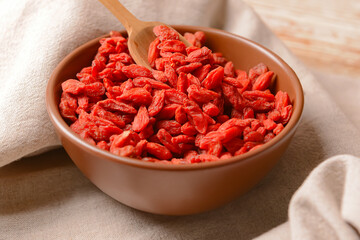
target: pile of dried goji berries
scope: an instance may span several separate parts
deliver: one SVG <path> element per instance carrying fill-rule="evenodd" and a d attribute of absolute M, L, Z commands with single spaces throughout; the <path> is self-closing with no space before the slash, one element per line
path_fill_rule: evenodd
<path fill-rule="evenodd" d="M 274 97 L 268 88 L 272 80 L 274 73 L 261 63 L 250 69 L 248 73 L 242 70 L 234 69 L 233 63 L 225 59 L 221 53 L 214 53 L 204 45 L 206 35 L 202 32 L 187 33 L 183 36 L 194 46 L 187 47 L 180 41 L 177 33 L 164 26 L 156 26 L 153 31 L 157 37 L 149 48 L 149 61 L 154 70 L 150 70 L 134 63 L 127 49 L 127 39 L 117 32 L 111 32 L 109 37 L 100 40 L 100 46 L 91 66 L 83 68 L 77 75 L 78 80 L 70 79 L 62 83 L 62 93 L 59 107 L 62 116 L 70 125 L 71 129 L 88 142 L 117 155 L 136 158 L 146 161 L 158 161 L 177 164 L 196 163 L 224 159 L 245 153 L 262 145 L 280 133 L 291 116 L 292 106 L 288 94 L 279 90 Z"/>

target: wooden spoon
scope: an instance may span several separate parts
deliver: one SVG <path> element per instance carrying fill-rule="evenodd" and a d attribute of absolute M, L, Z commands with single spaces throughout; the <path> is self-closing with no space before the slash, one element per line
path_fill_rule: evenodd
<path fill-rule="evenodd" d="M 168 26 L 170 29 L 171 27 L 163 23 L 159 22 L 145 22 L 138 19 L 131 13 L 117 0 L 98 0 L 103 4 L 122 24 L 128 32 L 128 45 L 129 51 L 134 61 L 139 65 L 141 65 L 151 70 L 151 67 L 148 61 L 148 49 L 150 44 L 156 37 L 152 30 L 154 26 L 163 25 Z M 181 40 L 187 47 L 192 45 L 179 33 L 180 42 Z"/>

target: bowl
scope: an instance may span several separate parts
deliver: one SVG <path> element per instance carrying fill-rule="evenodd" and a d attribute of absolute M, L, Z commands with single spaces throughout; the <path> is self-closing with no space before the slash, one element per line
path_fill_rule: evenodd
<path fill-rule="evenodd" d="M 290 120 L 281 133 L 269 142 L 259 148 L 244 154 L 228 159 L 219 161 L 185 165 L 174 165 L 150 162 L 115 155 L 89 144 L 75 134 L 61 117 L 58 106 L 61 92 L 61 82 L 74 77 L 83 67 L 89 66 L 99 46 L 99 38 L 92 40 L 77 48 L 61 61 L 52 74 L 47 85 L 46 94 L 47 111 L 64 148 L 72 160 L 86 177 L 103 192 L 122 203 L 133 208 L 147 212 L 166 215 L 185 215 L 198 213 L 210 210 L 220 206 L 249 191 L 255 185 L 274 167 L 288 146 L 298 125 L 302 112 L 304 99 L 301 85 L 294 71 L 278 56 L 264 47 L 254 42 L 239 36 L 220 30 L 209 28 L 193 26 L 172 26 L 181 33 L 187 32 L 204 31 L 207 37 L 206 46 L 215 51 L 221 52 L 226 57 L 234 62 L 236 68 L 247 70 L 261 62 L 267 65 L 269 69 L 276 73 L 277 79 L 272 87 L 276 91 L 281 90 L 287 92 L 293 104 L 293 113 Z"/>

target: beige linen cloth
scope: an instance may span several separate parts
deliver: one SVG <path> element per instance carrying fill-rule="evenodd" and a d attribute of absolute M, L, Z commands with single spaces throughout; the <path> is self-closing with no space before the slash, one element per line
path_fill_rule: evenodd
<path fill-rule="evenodd" d="M 353 156 L 360 156 L 360 134 L 359 83 L 353 79 L 340 79 L 317 74 L 318 80 L 284 46 L 245 3 L 235 0 L 120 0 L 141 20 L 158 20 L 173 24 L 209 26 L 222 29 L 247 37 L 270 48 L 288 62 L 298 74 L 305 92 L 305 105 L 302 121 L 288 149 L 274 169 L 254 189 L 230 203 L 212 211 L 192 216 L 176 217 L 154 215 L 135 210 L 119 203 L 104 194 L 90 183 L 77 169 L 61 148 L 41 155 L 12 162 L 26 155 L 52 148 L 60 145 L 45 111 L 44 93 L 47 81 L 52 71 L 62 58 L 76 47 L 93 38 L 112 30 L 122 29 L 122 25 L 96 0 L 78 1 L 13 0 L 0 2 L 0 56 L 0 167 L 0 212 L 0 239 L 253 239 L 338 239 L 351 240 L 360 239 L 360 159 Z"/>

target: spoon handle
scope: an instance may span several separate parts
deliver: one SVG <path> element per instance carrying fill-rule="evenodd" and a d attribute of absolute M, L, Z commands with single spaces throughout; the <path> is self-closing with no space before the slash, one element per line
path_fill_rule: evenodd
<path fill-rule="evenodd" d="M 125 28 L 129 34 L 130 34 L 134 27 L 139 26 L 137 25 L 141 23 L 142 22 L 138 19 L 127 9 L 117 0 L 99 0 L 122 24 Z"/>

